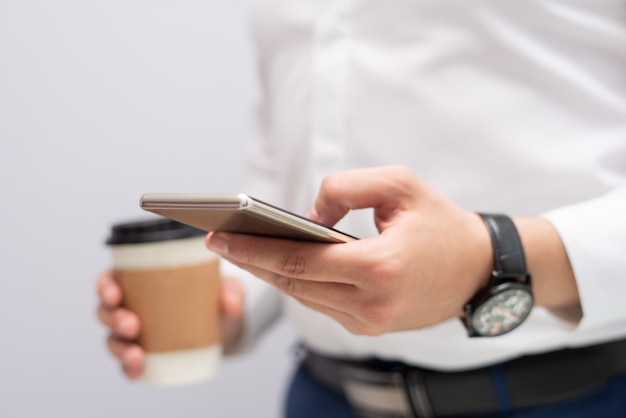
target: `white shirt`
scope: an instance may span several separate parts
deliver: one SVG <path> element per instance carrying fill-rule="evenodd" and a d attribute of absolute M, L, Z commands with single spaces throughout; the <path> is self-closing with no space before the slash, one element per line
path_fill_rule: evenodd
<path fill-rule="evenodd" d="M 258 135 L 251 144 L 249 182 L 245 192 L 298 213 L 305 213 L 311 208 L 322 178 L 330 172 L 358 167 L 402 164 L 468 210 L 523 216 L 544 215 L 553 223 L 561 235 L 574 269 L 585 318 L 577 325 L 561 321 L 542 308 L 535 308 L 527 322 L 511 334 L 492 339 L 470 339 L 457 319 L 422 330 L 392 333 L 376 337 L 355 336 L 331 319 L 288 298 L 284 310 L 308 345 L 324 353 L 350 357 L 376 356 L 444 370 L 471 368 L 526 354 L 626 337 L 626 4 L 621 0 L 492 0 L 472 1 L 432 0 L 257 0 L 252 15 L 264 97 L 258 112 Z M 244 278 L 248 287 L 248 337 L 255 334 L 276 312 L 276 291 L 257 279 Z M 363 238 L 377 233 L 370 212 L 360 211 L 341 222 L 337 228 Z"/>

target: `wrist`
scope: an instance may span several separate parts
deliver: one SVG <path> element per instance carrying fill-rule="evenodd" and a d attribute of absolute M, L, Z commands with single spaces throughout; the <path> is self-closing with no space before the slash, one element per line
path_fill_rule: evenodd
<path fill-rule="evenodd" d="M 528 268 L 533 274 L 533 287 L 537 306 L 545 307 L 560 316 L 560 312 L 568 312 L 567 319 L 575 321 L 579 320 L 582 314 L 579 295 L 574 273 L 566 250 L 556 229 L 547 219 L 538 217 L 518 218 L 514 220 L 519 232 L 525 250 Z"/>
<path fill-rule="evenodd" d="M 494 263 L 488 284 L 482 288 L 465 304 L 462 319 L 470 337 L 490 337 L 503 335 L 515 329 L 527 319 L 534 304 L 533 294 L 531 288 L 531 276 L 527 267 L 524 248 L 516 226 L 512 219 L 505 215 L 499 214 L 480 214 L 489 233 Z"/>
<path fill-rule="evenodd" d="M 470 251 L 471 262 L 469 271 L 472 272 L 468 277 L 470 286 L 466 296 L 465 303 L 469 300 L 482 289 L 488 285 L 491 279 L 491 275 L 494 269 L 494 258 L 491 238 L 488 230 L 480 214 L 476 213 L 471 213 L 472 219 L 473 237 L 472 244 Z"/>

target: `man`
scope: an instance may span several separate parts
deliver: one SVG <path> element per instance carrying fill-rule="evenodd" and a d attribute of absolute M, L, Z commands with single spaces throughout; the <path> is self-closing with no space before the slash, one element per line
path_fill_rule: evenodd
<path fill-rule="evenodd" d="M 259 113 L 258 137 L 250 145 L 248 194 L 333 226 L 362 239 L 348 244 L 324 245 L 220 233 L 209 234 L 207 246 L 255 277 L 224 263 L 224 274 L 238 276 L 244 286 L 226 286 L 222 297 L 229 350 L 247 347 L 278 312 L 277 294 L 284 294 L 284 311 L 301 333 L 306 355 L 290 389 L 287 416 L 498 416 L 617 416 L 625 410 L 626 368 L 624 357 L 626 322 L 626 187 L 626 7 L 622 1 L 414 1 L 313 1 L 259 0 L 254 7 L 253 27 L 258 48 L 264 96 Z M 118 306 L 122 295 L 108 273 L 99 280 L 102 321 L 115 331 L 109 343 L 131 377 L 140 373 L 142 351 L 130 341 L 141 327 L 136 317 Z"/>

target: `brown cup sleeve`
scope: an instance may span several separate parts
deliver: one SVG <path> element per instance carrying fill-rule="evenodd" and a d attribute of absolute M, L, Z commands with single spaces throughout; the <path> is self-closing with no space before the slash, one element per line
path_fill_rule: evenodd
<path fill-rule="evenodd" d="M 216 344 L 220 340 L 219 317 L 219 290 L 220 284 L 218 262 L 214 261 L 193 265 L 170 268 L 131 270 L 116 270 L 115 277 L 123 289 L 125 306 L 138 315 L 141 322 L 141 330 L 138 340 L 139 344 L 148 352 L 164 352 L 197 348 Z"/>

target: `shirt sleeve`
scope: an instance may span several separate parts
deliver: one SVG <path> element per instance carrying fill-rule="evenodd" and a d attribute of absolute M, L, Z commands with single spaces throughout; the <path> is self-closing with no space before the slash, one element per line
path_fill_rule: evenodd
<path fill-rule="evenodd" d="M 624 298 L 626 294 L 626 187 L 615 190 L 595 199 L 550 211 L 544 215 L 556 228 L 561 237 L 573 268 L 580 296 L 583 313 L 583 317 L 575 332 L 574 341 L 582 344 L 594 338 L 594 334 L 601 333 L 605 334 L 612 328 L 621 332 L 626 326 L 626 304 Z"/>

